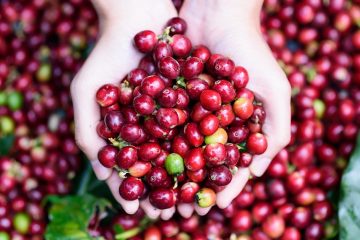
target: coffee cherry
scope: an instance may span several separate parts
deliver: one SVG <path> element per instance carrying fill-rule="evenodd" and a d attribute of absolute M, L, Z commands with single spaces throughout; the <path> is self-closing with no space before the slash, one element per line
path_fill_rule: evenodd
<path fill-rule="evenodd" d="M 217 166 L 210 169 L 208 175 L 209 173 L 208 178 L 210 182 L 218 186 L 224 186 L 228 185 L 231 181 L 232 180 L 232 176 L 230 171 L 227 167 L 223 166 Z"/>
<path fill-rule="evenodd" d="M 168 174 L 173 175 L 177 175 L 181 174 L 184 170 L 184 161 L 182 157 L 178 154 L 174 153 L 172 153 L 168 155 L 165 161 L 165 167 Z"/>
<path fill-rule="evenodd" d="M 236 66 L 234 69 L 234 70 L 230 76 L 229 75 L 229 79 L 233 82 L 235 88 L 238 89 L 245 88 L 247 84 L 249 81 L 249 77 L 247 72 L 246 69 L 240 66 Z"/>
<path fill-rule="evenodd" d="M 239 117 L 244 120 L 246 120 L 252 116 L 254 109 L 252 102 L 250 99 L 244 97 L 240 97 L 234 102 L 233 109 L 235 114 Z"/>
<path fill-rule="evenodd" d="M 180 66 L 178 62 L 173 58 L 168 56 L 169 57 L 164 57 L 158 61 L 158 68 L 161 74 L 166 77 L 172 79 L 174 79 L 178 77 L 180 73 Z"/>
<path fill-rule="evenodd" d="M 206 46 L 202 45 L 198 45 L 193 48 L 192 55 L 194 57 L 200 58 L 204 63 L 208 61 L 207 60 L 210 58 L 211 53 L 209 49 Z"/>
<path fill-rule="evenodd" d="M 159 144 L 158 143 L 154 143 L 150 142 L 149 143 L 145 143 L 139 146 L 138 151 L 138 155 L 141 161 L 150 161 L 154 159 L 159 156 L 161 152 L 161 148 Z"/>
<path fill-rule="evenodd" d="M 162 107 L 169 108 L 175 107 L 175 106 L 177 102 L 178 96 L 177 91 L 169 87 L 164 89 L 157 99 L 157 101 Z"/>
<path fill-rule="evenodd" d="M 175 205 L 176 200 L 174 192 L 170 189 L 169 189 L 160 188 L 152 190 L 149 194 L 149 200 L 151 204 L 155 207 L 159 209 L 166 209 L 171 207 Z"/>
<path fill-rule="evenodd" d="M 199 190 L 200 189 L 198 184 L 194 182 L 188 182 L 184 184 L 183 184 L 180 190 L 180 194 L 179 197 L 181 202 L 186 203 L 193 203 L 195 199 L 195 196 L 196 194 Z"/>
<path fill-rule="evenodd" d="M 179 123 L 179 118 L 177 112 L 172 108 L 161 108 L 157 111 L 156 116 L 156 118 L 159 124 L 164 127 L 170 129 L 176 127 Z"/>
<path fill-rule="evenodd" d="M 138 153 L 136 148 L 131 146 L 126 146 L 122 148 L 121 148 L 117 154 L 116 158 L 116 162 L 119 167 L 125 169 L 127 169 L 131 167 L 138 159 Z"/>
<path fill-rule="evenodd" d="M 190 79 L 198 75 L 203 71 L 204 65 L 202 60 L 198 58 L 194 57 L 189 57 L 184 63 L 184 64 L 182 67 L 182 74 L 186 79 Z"/>
<path fill-rule="evenodd" d="M 201 93 L 205 90 L 210 88 L 210 87 L 207 82 L 199 78 L 194 78 L 187 81 L 186 85 L 186 89 L 188 94 L 191 99 L 195 99 L 198 100 L 200 96 Z M 199 105 L 201 106 L 200 103 Z"/>
<path fill-rule="evenodd" d="M 208 144 L 217 143 L 226 144 L 228 139 L 228 136 L 226 130 L 222 128 L 218 128 L 215 133 L 214 133 L 211 135 L 205 137 L 205 143 Z"/>
<path fill-rule="evenodd" d="M 124 124 L 122 128 L 121 129 L 120 133 L 120 137 L 124 140 L 130 143 L 134 142 L 141 137 L 141 128 L 136 124 Z"/>
<path fill-rule="evenodd" d="M 115 85 L 109 84 L 105 84 L 107 85 L 104 85 L 100 88 L 99 89 L 96 94 L 96 100 L 100 106 L 105 107 L 115 104 L 118 101 L 119 97 L 119 89 Z"/>
<path fill-rule="evenodd" d="M 14 229 L 18 232 L 22 234 L 27 234 L 30 226 L 30 222 L 31 220 L 29 215 L 25 213 L 18 213 L 14 216 L 13 221 L 13 223 Z"/>
<path fill-rule="evenodd" d="M 126 200 L 130 200 L 128 201 L 139 199 L 143 193 L 144 191 L 144 185 L 142 181 L 139 179 L 131 176 L 123 180 L 119 188 L 119 190 L 120 196 Z"/>
<path fill-rule="evenodd" d="M 210 114 L 206 116 L 200 121 L 199 128 L 199 129 L 202 134 L 206 136 L 211 135 L 214 133 L 215 133 L 219 126 L 219 122 L 218 118 L 214 115 L 212 114 Z"/>
<path fill-rule="evenodd" d="M 163 187 L 164 185 L 164 183 L 168 177 L 168 175 L 165 169 L 161 167 L 152 167 L 152 168 L 146 176 L 147 183 L 152 187 Z"/>
<path fill-rule="evenodd" d="M 183 34 L 185 33 L 187 28 L 187 24 L 183 19 L 178 17 L 174 17 L 168 21 L 166 25 L 169 27 L 170 27 L 170 33 L 171 35 L 178 34 Z"/>
<path fill-rule="evenodd" d="M 227 77 L 231 75 L 233 73 L 235 66 L 234 62 L 231 59 L 227 58 L 218 58 L 214 63 L 214 73 L 219 76 L 222 77 Z"/>
<path fill-rule="evenodd" d="M 138 68 L 135 69 L 129 72 L 128 76 L 127 74 L 127 79 L 131 85 L 135 87 L 140 85 L 143 79 L 148 75 L 146 71 L 142 69 Z"/>
<path fill-rule="evenodd" d="M 240 153 L 237 146 L 234 144 L 229 143 L 225 145 L 226 153 L 225 164 L 228 166 L 235 166 L 237 165 L 240 158 Z"/>
<path fill-rule="evenodd" d="M 226 159 L 227 155 L 226 149 L 224 145 L 220 143 L 207 144 L 204 150 L 204 157 L 209 165 L 216 166 L 218 166 L 224 164 Z"/>
<path fill-rule="evenodd" d="M 149 30 L 144 30 L 135 35 L 134 40 L 135 45 L 137 49 L 141 52 L 146 53 L 152 51 L 156 44 L 157 38 L 155 33 Z"/>
<path fill-rule="evenodd" d="M 151 168 L 152 167 L 150 162 L 137 161 L 130 167 L 129 167 L 128 171 L 130 175 L 137 178 L 145 176 L 150 170 Z"/>
<path fill-rule="evenodd" d="M 142 93 L 145 94 L 149 95 L 151 97 L 155 97 L 159 95 L 164 89 L 166 87 L 164 82 L 159 76 L 155 75 L 151 75 L 146 77 L 145 77 L 141 83 L 140 88 Z M 174 65 L 174 71 L 176 71 L 175 68 L 176 68 Z"/>
<path fill-rule="evenodd" d="M 216 91 L 220 94 L 222 102 L 224 103 L 228 103 L 232 102 L 235 98 L 236 94 L 235 90 L 233 86 L 229 81 L 225 80 L 219 80 L 215 82 L 213 87 L 212 89 Z"/>
<path fill-rule="evenodd" d="M 246 210 L 239 210 L 231 219 L 231 229 L 236 232 L 244 232 L 250 230 L 252 226 L 251 214 Z"/>
<path fill-rule="evenodd" d="M 149 95 L 143 94 L 134 98 L 133 105 L 136 112 L 143 115 L 149 115 L 153 113 L 156 107 L 155 102 Z"/>
<path fill-rule="evenodd" d="M 259 133 L 253 133 L 255 134 L 250 134 L 246 145 L 249 151 L 255 154 L 261 154 L 265 152 L 267 148 L 267 142 L 266 138 L 263 134 Z"/>
<path fill-rule="evenodd" d="M 108 113 L 107 113 L 104 118 L 104 123 L 105 121 L 106 126 L 111 132 L 119 134 L 121 130 L 121 128 L 125 122 L 124 118 L 121 112 L 119 111 L 112 111 Z"/>
<path fill-rule="evenodd" d="M 197 147 L 201 146 L 204 141 L 204 137 L 201 133 L 197 124 L 195 123 L 189 123 L 185 126 L 184 131 L 184 133 L 188 141 L 192 146 Z"/>
<path fill-rule="evenodd" d="M 205 208 L 210 207 L 214 205 L 216 200 L 216 195 L 214 191 L 212 189 L 208 188 L 201 188 L 196 194 L 196 202 L 199 206 L 200 207 Z"/>
<path fill-rule="evenodd" d="M 156 45 L 153 51 L 153 58 L 155 62 L 159 62 L 162 58 L 169 57 L 170 57 L 174 54 L 173 53 L 171 46 L 167 43 L 163 41 L 159 41 Z"/>
<path fill-rule="evenodd" d="M 202 106 L 203 107 L 208 110 L 211 111 L 216 111 L 220 109 L 221 107 L 221 97 L 219 93 L 213 90 L 204 90 L 200 95 L 200 102 Z"/>
<path fill-rule="evenodd" d="M 278 238 L 283 235 L 283 234 L 285 230 L 285 222 L 283 218 L 281 216 L 273 214 L 273 215 L 268 216 L 262 225 L 262 230 L 270 237 L 274 239 Z"/>
<path fill-rule="evenodd" d="M 235 119 L 235 115 L 233 111 L 232 106 L 229 104 L 225 105 L 222 105 L 220 109 L 217 111 L 216 112 L 216 117 L 217 117 L 219 121 L 219 125 L 222 127 L 225 127 L 233 123 Z"/>
<path fill-rule="evenodd" d="M 184 163 L 187 169 L 188 169 L 191 171 L 197 171 L 201 169 L 205 166 L 206 162 L 206 161 L 203 154 L 203 149 L 201 148 L 193 148 L 187 153 L 184 159 Z"/>
<path fill-rule="evenodd" d="M 110 145 L 106 145 L 99 150 L 98 154 L 98 158 L 100 162 L 104 167 L 111 168 L 115 166 L 116 162 L 116 156 L 118 152 L 118 148 L 115 147 Z"/>

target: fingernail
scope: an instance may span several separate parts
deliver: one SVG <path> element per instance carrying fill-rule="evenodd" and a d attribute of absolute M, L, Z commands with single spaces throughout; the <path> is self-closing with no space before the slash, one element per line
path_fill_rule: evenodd
<path fill-rule="evenodd" d="M 258 159 L 254 159 L 254 160 L 249 167 L 250 170 L 252 174 L 258 177 L 262 176 L 265 172 L 269 165 L 271 161 L 271 159 L 269 158 L 260 158 Z"/>
<path fill-rule="evenodd" d="M 221 209 L 223 209 L 229 206 L 231 202 L 230 203 L 226 202 L 220 202 L 216 204 L 218 205 L 217 206 Z"/>
<path fill-rule="evenodd" d="M 179 203 L 177 207 L 178 211 L 183 218 L 189 218 L 193 213 L 194 209 L 193 204 L 183 203 Z"/>
<path fill-rule="evenodd" d="M 112 172 L 112 169 L 106 168 L 103 166 L 101 164 L 98 160 L 97 160 L 90 161 L 91 164 L 94 172 L 97 178 L 102 181 L 107 179 L 111 176 Z"/>
<path fill-rule="evenodd" d="M 124 210 L 127 214 L 135 214 L 139 208 L 139 203 L 135 204 L 137 203 L 133 203 L 129 204 L 123 204 L 122 206 Z"/>
<path fill-rule="evenodd" d="M 163 210 L 161 214 L 161 219 L 167 221 L 165 220 L 169 220 L 174 214 L 176 210 L 175 207 L 171 207 L 173 208 Z"/>

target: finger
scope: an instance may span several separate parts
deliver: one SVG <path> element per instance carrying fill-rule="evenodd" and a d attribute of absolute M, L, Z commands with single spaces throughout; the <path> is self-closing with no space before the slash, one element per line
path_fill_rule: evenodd
<path fill-rule="evenodd" d="M 114 171 L 112 175 L 108 178 L 106 182 L 110 189 L 114 197 L 120 204 L 126 213 L 131 214 L 133 214 L 138 210 L 139 206 L 139 200 L 129 201 L 126 200 L 121 197 L 119 193 L 119 187 L 122 181 L 122 180 L 115 171 Z"/>
<path fill-rule="evenodd" d="M 198 215 L 203 216 L 205 215 L 210 211 L 211 207 L 203 208 L 199 206 L 196 204 L 194 204 L 194 208 Z"/>
<path fill-rule="evenodd" d="M 81 150 L 85 153 L 89 160 L 98 179 L 101 180 L 105 180 L 111 176 L 112 170 L 102 166 L 98 160 L 97 155 L 98 151 L 105 143 L 97 134 L 96 127 L 100 119 L 100 115 L 98 107 L 93 99 L 94 96 L 91 97 L 89 102 L 88 100 L 87 93 L 82 94 L 78 88 L 72 86 L 72 96 L 74 109 L 75 131 L 75 136 L 77 144 Z M 79 94 L 81 94 L 81 98 L 78 98 Z"/>
<path fill-rule="evenodd" d="M 141 201 L 140 204 L 141 207 L 149 218 L 153 219 L 157 219 L 160 216 L 161 212 L 160 210 L 156 208 L 150 203 L 148 198 L 145 198 L 147 199 Z"/>
<path fill-rule="evenodd" d="M 164 220 L 169 220 L 174 214 L 176 210 L 175 206 L 172 207 L 161 211 L 161 219 Z"/>
<path fill-rule="evenodd" d="M 290 140 L 291 135 L 290 130 L 291 119 L 290 108 L 290 93 L 284 91 L 278 94 L 281 98 L 268 100 L 272 102 L 270 103 L 264 102 L 264 106 L 267 116 L 264 123 L 263 128 L 263 132 L 267 139 L 268 145 L 267 149 L 263 154 L 254 156 L 252 163 L 249 167 L 252 174 L 256 176 L 261 176 L 265 172 L 269 165 L 271 161 L 279 151 L 287 145 Z"/>
<path fill-rule="evenodd" d="M 133 53 L 128 53 L 136 50 L 125 51 L 127 55 L 117 54 L 113 60 L 113 62 L 119 63 L 119 66 L 112 66 L 112 64 L 102 64 L 108 61 L 113 51 L 111 47 L 118 44 L 110 40 L 109 42 L 110 36 L 104 34 L 74 79 L 71 85 L 71 92 L 74 110 L 75 130 L 75 135 L 77 143 L 80 148 L 92 162 L 95 173 L 99 179 L 103 180 L 107 178 L 111 175 L 111 169 L 106 169 L 100 166 L 99 162 L 97 160 L 97 156 L 98 150 L 106 143 L 97 134 L 96 127 L 100 119 L 100 110 L 95 99 L 95 95 L 98 88 L 105 83 L 118 83 L 122 76 L 126 74 L 124 67 L 130 67 L 125 64 L 121 65 L 122 61 L 121 57 L 126 57 L 123 59 L 130 59 Z"/>
<path fill-rule="evenodd" d="M 177 209 L 179 213 L 182 217 L 187 218 L 191 217 L 194 211 L 194 204 L 186 203 L 180 203 L 179 205 L 178 203 Z"/>
<path fill-rule="evenodd" d="M 96 176 L 99 180 L 104 180 L 108 179 L 111 175 L 113 170 L 105 167 L 96 159 L 97 160 L 91 160 L 90 163 L 92 166 L 94 172 Z"/>
<path fill-rule="evenodd" d="M 240 168 L 237 172 L 233 177 L 232 181 L 227 185 L 225 189 L 217 193 L 217 197 L 216 202 L 218 207 L 222 209 L 227 207 L 228 206 L 229 206 L 232 201 L 241 191 L 245 185 L 249 178 L 250 174 L 249 169 L 247 168 Z"/>

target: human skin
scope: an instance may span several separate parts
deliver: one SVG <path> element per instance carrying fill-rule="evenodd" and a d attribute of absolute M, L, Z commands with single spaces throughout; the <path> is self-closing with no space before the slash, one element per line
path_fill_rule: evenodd
<path fill-rule="evenodd" d="M 249 178 L 251 174 L 255 176 L 261 176 L 265 171 L 273 158 L 281 149 L 287 145 L 290 139 L 290 126 L 291 116 L 290 111 L 291 89 L 287 79 L 284 73 L 277 63 L 264 39 L 260 30 L 260 13 L 263 0 L 250 1 L 246 0 L 229 0 L 225 1 L 217 0 L 186 0 L 183 5 L 180 11 L 180 17 L 184 19 L 188 24 L 187 36 L 192 40 L 193 45 L 202 44 L 206 45 L 214 53 L 219 53 L 234 60 L 235 63 L 244 67 L 248 70 L 250 80 L 247 86 L 263 104 L 266 112 L 266 119 L 263 126 L 263 131 L 267 138 L 268 146 L 266 152 L 261 155 L 255 156 L 251 165 L 247 168 L 240 169 L 234 176 L 230 184 L 222 191 L 217 194 L 217 206 L 220 208 L 226 208 L 231 202 L 242 190 Z M 211 208 L 200 209 L 196 206 L 190 205 L 181 206 L 184 212 L 191 212 L 193 208 L 202 214 L 206 214 Z"/>
<path fill-rule="evenodd" d="M 257 98 L 264 103 L 267 116 L 263 129 L 268 141 L 268 149 L 264 154 L 255 157 L 253 162 L 249 168 L 240 169 L 231 182 L 224 190 L 217 195 L 217 205 L 221 208 L 228 206 L 241 190 L 249 178 L 250 173 L 256 176 L 262 175 L 277 152 L 287 144 L 290 138 L 290 87 L 284 74 L 276 62 L 262 37 L 260 30 L 259 15 L 262 1 L 234 0 L 227 0 L 225 4 L 219 0 L 187 0 L 180 11 L 180 17 L 184 18 L 188 24 L 187 34 L 194 44 L 205 44 L 214 53 L 220 53 L 233 59 L 237 65 L 241 65 L 247 68 L 251 80 L 248 85 L 249 89 L 253 90 Z M 120 0 L 93 0 L 100 22 L 100 36 L 94 49 L 72 82 L 71 89 L 75 115 L 75 134 L 78 145 L 89 158 L 98 179 L 106 181 L 115 198 L 127 213 L 135 213 L 140 205 L 150 218 L 158 218 L 168 219 L 175 213 L 175 207 L 164 210 L 155 209 L 147 200 L 126 201 L 118 194 L 118 188 L 122 181 L 115 171 L 102 167 L 97 158 L 97 152 L 106 143 L 96 134 L 96 126 L 100 119 L 99 108 L 94 97 L 98 88 L 106 83 L 118 84 L 122 77 L 135 68 L 142 56 L 133 46 L 132 41 L 134 35 L 141 30 L 148 29 L 160 34 L 165 24 L 170 18 L 178 15 L 170 0 L 134 0 L 130 1 Z M 177 208 L 180 214 L 186 217 L 191 215 L 195 209 L 199 215 L 206 214 L 210 208 L 201 208 L 193 204 L 179 204 Z"/>

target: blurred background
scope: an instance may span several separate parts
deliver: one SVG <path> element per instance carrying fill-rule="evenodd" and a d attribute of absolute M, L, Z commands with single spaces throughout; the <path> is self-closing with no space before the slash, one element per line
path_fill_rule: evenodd
<path fill-rule="evenodd" d="M 113 200 L 103 183 L 96 180 L 86 159 L 80 152 L 74 140 L 73 112 L 69 90 L 70 82 L 93 47 L 98 33 L 97 17 L 89 0 L 22 0 L 12 1 L 0 0 L 0 240 L 41 239 L 212 239 L 264 240 L 271 239 L 295 240 L 302 239 L 358 239 L 360 232 L 360 208 L 356 207 L 360 194 L 358 170 L 360 170 L 360 146 L 355 146 L 360 122 L 360 0 L 265 0 L 262 13 L 262 29 L 265 38 L 292 85 L 292 138 L 290 144 L 278 154 L 263 177 L 250 180 L 244 189 L 228 208 L 221 210 L 214 207 L 207 216 L 201 217 L 194 215 L 186 220 L 177 215 L 169 221 L 150 221 L 140 209 L 135 215 L 126 215 Z M 173 0 L 176 7 L 180 8 L 182 0 Z"/>

